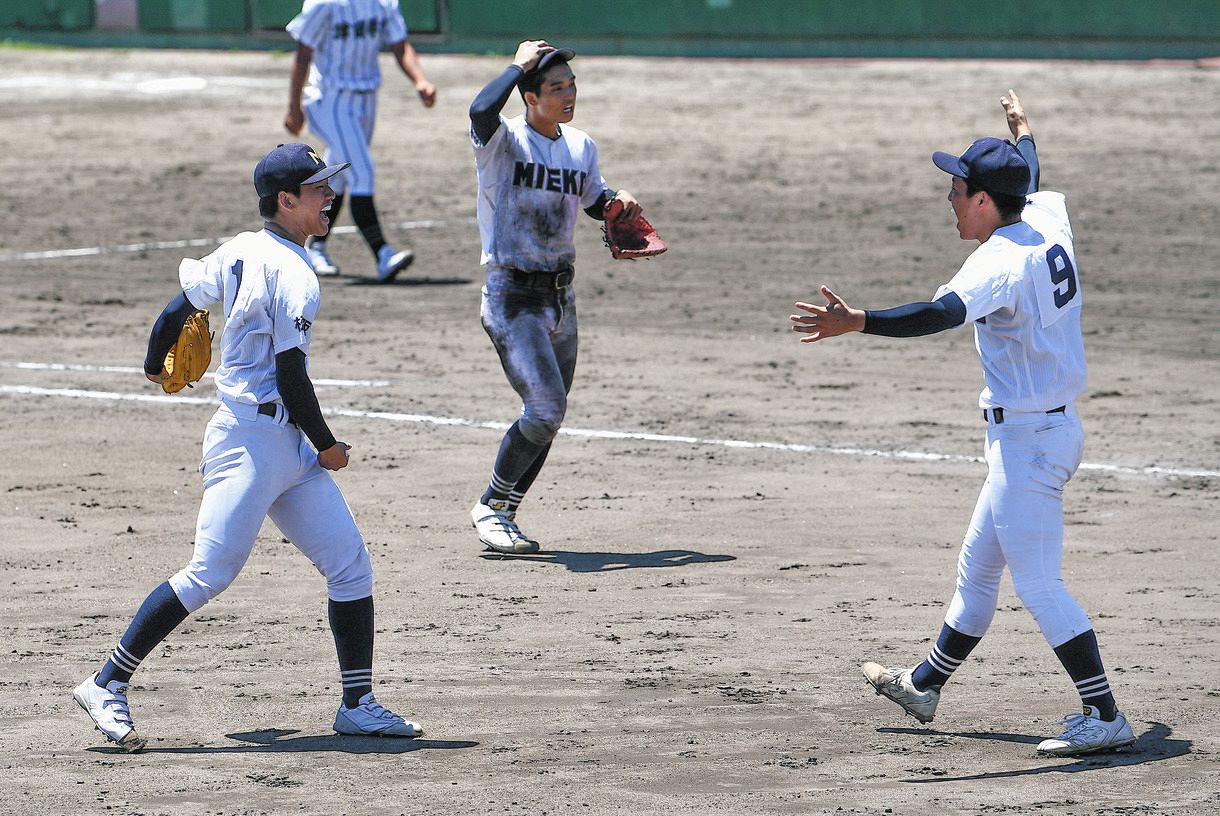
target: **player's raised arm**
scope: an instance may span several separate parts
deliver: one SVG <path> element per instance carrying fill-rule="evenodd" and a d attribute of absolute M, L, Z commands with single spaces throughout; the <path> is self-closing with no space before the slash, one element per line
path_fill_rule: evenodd
<path fill-rule="evenodd" d="M 469 109 L 473 132 L 480 144 L 486 144 L 499 127 L 501 111 L 521 78 L 536 66 L 542 56 L 556 49 L 544 40 L 520 42 L 513 61 L 503 72 L 479 92 Z"/>
<path fill-rule="evenodd" d="M 1038 192 L 1040 180 L 1040 168 L 1031 129 L 1021 101 L 1013 88 L 1008 90 L 1008 94 L 1000 97 L 1000 102 L 1005 112 L 1009 128 L 1016 142 L 1017 148 L 1030 167 L 1030 185 L 1028 193 Z"/>

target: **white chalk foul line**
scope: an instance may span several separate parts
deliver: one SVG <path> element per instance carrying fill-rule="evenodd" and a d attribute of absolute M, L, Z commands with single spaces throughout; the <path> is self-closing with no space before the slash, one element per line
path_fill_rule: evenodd
<path fill-rule="evenodd" d="M 982 463 L 982 457 L 930 452 L 837 447 L 758 441 L 723 439 L 638 432 L 571 428 L 561 428 L 559 434 L 571 437 L 649 442 L 774 451 L 929 462 Z M 200 405 L 216 403 L 214 398 L 140 394 L 0 385 L 0 393 L 21 396 L 35 396 Z M 334 408 L 322 410 L 328 415 L 406 423 L 452 426 L 503 431 L 509 427 L 508 423 L 496 421 L 477 421 L 464 418 Z M 1132 467 L 1100 463 L 1082 463 L 1079 469 L 1110 474 L 1182 478 L 1189 477 L 1220 478 L 1220 471 L 1194 468 Z"/>
<path fill-rule="evenodd" d="M 56 259 L 60 258 L 81 257 L 197 247 L 215 247 L 235 236 L 223 236 L 215 238 L 198 238 L 109 246 L 101 246 L 21 252 L 0 252 L 0 262 Z M 425 220 L 401 222 L 390 226 L 406 230 L 442 228 L 454 224 L 472 224 L 477 222 L 475 218 L 462 218 L 450 220 Z M 331 231 L 335 234 L 345 234 L 357 232 L 355 226 L 341 226 Z"/>
<path fill-rule="evenodd" d="M 7 368 L 25 370 L 70 371 L 133 374 L 144 374 L 143 369 L 138 367 L 92 365 L 81 364 L 43 363 L 20 361 L 0 361 L 0 368 Z M 316 378 L 311 381 L 316 385 L 343 387 L 384 387 L 391 383 L 387 380 L 355 380 Z M 215 380 L 215 372 L 207 372 L 204 377 Z"/>

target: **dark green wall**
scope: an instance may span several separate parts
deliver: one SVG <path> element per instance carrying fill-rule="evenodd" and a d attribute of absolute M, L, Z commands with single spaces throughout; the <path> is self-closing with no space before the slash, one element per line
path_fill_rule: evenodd
<path fill-rule="evenodd" d="M 1220 38 L 1220 2 L 1216 0 L 1012 0 L 1003 3 L 974 0 L 713 0 L 527 0 L 499 3 L 482 0 L 448 0 L 449 23 L 454 34 L 481 36 L 503 34 L 512 37 L 530 29 L 582 36 L 692 36 L 728 38 L 767 38 L 1005 37 L 1125 37 L 1143 39 L 1151 37 Z"/>
<path fill-rule="evenodd" d="M 1220 0 L 793 0 L 399 0 L 418 50 L 509 54 L 523 37 L 544 37 L 586 53 L 693 56 L 1094 58 L 1099 59 L 1195 58 L 1220 56 Z M 139 47 L 285 48 L 291 45 L 282 27 L 300 8 L 301 0 L 139 0 L 139 32 L 92 31 L 95 0 L 0 0 L 0 37 L 80 45 Z"/>
<path fill-rule="evenodd" d="M 0 29 L 21 30 L 55 30 L 64 31 L 87 30 L 94 26 L 95 0 L 3 0 L 0 4 Z"/>
<path fill-rule="evenodd" d="M 619 0 L 525 0 L 495 4 L 480 0 L 447 0 L 447 15 L 453 44 L 469 50 L 509 51 L 521 37 L 538 36 L 600 53 L 748 56 L 1106 57 L 1110 58 L 1195 57 L 1220 55 L 1220 0 L 1010 0 L 1004 3 L 975 0 Z"/>
<path fill-rule="evenodd" d="M 139 0 L 139 26 L 141 31 L 154 32 L 197 32 L 201 31 L 234 32 L 281 30 L 302 7 L 302 0 Z M 408 0 L 400 4 L 409 28 L 414 31 L 439 31 L 439 4 L 433 0 Z M 50 3 L 56 0 L 35 0 Z"/>

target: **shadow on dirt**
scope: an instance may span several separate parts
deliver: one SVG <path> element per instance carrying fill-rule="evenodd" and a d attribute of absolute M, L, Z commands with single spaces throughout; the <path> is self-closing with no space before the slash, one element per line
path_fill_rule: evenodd
<path fill-rule="evenodd" d="M 428 286 L 447 286 L 466 285 L 475 282 L 470 278 L 454 276 L 450 277 L 408 276 L 399 276 L 388 282 L 383 282 L 374 277 L 352 277 L 345 280 L 346 285 L 353 286 L 413 287 Z"/>
<path fill-rule="evenodd" d="M 368 736 L 351 736 L 335 734 L 318 734 L 295 737 L 290 735 L 301 733 L 296 729 L 266 729 L 256 731 L 231 733 L 226 735 L 229 739 L 250 744 L 213 746 L 147 747 L 140 754 L 226 754 L 328 752 L 355 754 L 402 754 L 425 750 L 467 749 L 477 747 L 480 743 L 466 740 L 452 740 L 414 739 Z M 95 747 L 87 750 L 92 752 L 114 754 L 124 753 L 115 747 Z"/>
<path fill-rule="evenodd" d="M 731 561 L 736 560 L 735 556 L 707 554 L 686 550 L 664 550 L 645 553 L 620 553 L 549 551 L 535 554 L 523 555 L 502 554 L 494 552 L 484 552 L 481 557 L 488 560 L 509 560 L 562 565 L 570 571 L 585 573 L 640 568 L 664 568 L 688 566 L 693 564 Z"/>
<path fill-rule="evenodd" d="M 1058 760 L 1055 764 L 1023 769 L 988 772 L 959 776 L 944 775 L 933 778 L 920 778 L 903 780 L 909 783 L 921 784 L 1000 779 L 1052 773 L 1076 773 L 1108 768 L 1139 765 L 1181 757 L 1191 752 L 1192 741 L 1169 738 L 1174 730 L 1165 724 L 1153 722 L 1148 730 L 1139 736 L 1135 744 L 1119 751 Z M 881 733 L 950 737 L 1001 741 L 1032 745 L 1038 744 L 1043 738 L 1025 735 L 995 732 L 953 732 L 914 728 L 880 728 Z"/>

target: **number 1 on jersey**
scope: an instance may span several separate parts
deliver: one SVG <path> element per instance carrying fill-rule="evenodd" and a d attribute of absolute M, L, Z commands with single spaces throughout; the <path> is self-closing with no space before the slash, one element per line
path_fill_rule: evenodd
<path fill-rule="evenodd" d="M 1055 306 L 1061 309 L 1073 300 L 1077 292 L 1077 286 L 1075 270 L 1066 252 L 1060 245 L 1056 244 L 1047 251 L 1046 259 L 1049 267 L 1050 278 L 1055 287 L 1053 293 Z"/>
<path fill-rule="evenodd" d="M 239 259 L 231 265 L 230 272 L 235 280 L 231 293 L 226 291 L 226 303 L 225 314 L 227 318 L 231 312 L 237 293 L 240 288 L 243 274 L 244 263 L 243 259 Z"/>

